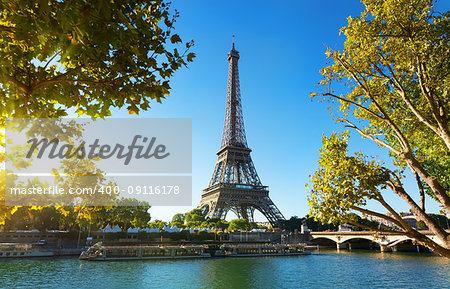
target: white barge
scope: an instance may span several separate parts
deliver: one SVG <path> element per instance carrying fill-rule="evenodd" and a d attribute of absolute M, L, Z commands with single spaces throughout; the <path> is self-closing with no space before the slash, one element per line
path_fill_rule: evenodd
<path fill-rule="evenodd" d="M 155 259 L 170 259 L 193 258 L 203 258 L 212 257 L 208 251 L 206 246 L 196 245 L 185 246 L 145 245 L 102 245 L 102 243 L 96 243 L 85 251 L 81 253 L 80 258 L 82 260 L 93 260 L 97 261 L 108 260 L 132 260 Z"/>
<path fill-rule="evenodd" d="M 43 243 L 0 243 L 0 259 L 7 258 L 14 258 L 37 257 L 50 257 L 55 255 L 54 251 L 50 250 L 46 250 L 41 247 L 43 247 Z"/>
<path fill-rule="evenodd" d="M 308 251 L 304 251 L 304 246 L 300 245 L 261 244 L 228 244 L 219 246 L 215 245 L 147 245 L 139 244 L 133 245 L 107 244 L 97 243 L 84 251 L 82 252 L 79 258 L 82 260 L 99 261 L 116 260 L 134 260 L 157 259 L 174 259 L 197 258 L 226 257 L 247 257 L 270 256 L 290 256 L 307 255 L 312 254 Z"/>
<path fill-rule="evenodd" d="M 292 256 L 305 255 L 309 255 L 312 253 L 309 251 L 305 251 L 303 245 L 270 244 L 225 244 L 221 246 L 219 250 L 215 252 L 215 256 L 234 257 L 243 257 L 266 256 Z"/>

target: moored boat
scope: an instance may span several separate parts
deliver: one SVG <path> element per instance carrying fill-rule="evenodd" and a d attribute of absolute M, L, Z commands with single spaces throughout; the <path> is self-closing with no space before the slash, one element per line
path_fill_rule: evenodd
<path fill-rule="evenodd" d="M 264 244 L 222 244 L 220 247 L 207 245 L 169 245 L 121 244 L 107 244 L 97 243 L 82 252 L 79 258 L 82 260 L 105 261 L 110 260 L 134 260 L 157 259 L 172 259 L 195 258 L 228 257 L 288 256 L 308 255 L 312 253 L 308 251 L 304 251 L 304 246 L 300 245 Z"/>
<path fill-rule="evenodd" d="M 309 255 L 312 253 L 309 251 L 305 251 L 303 245 L 272 244 L 235 244 L 237 245 L 229 244 L 223 244 L 219 250 L 215 252 L 215 256 L 232 257 L 244 257 L 267 256 L 292 256 L 305 255 Z"/>
<path fill-rule="evenodd" d="M 5 258 L 13 258 L 36 257 L 50 257 L 55 255 L 54 251 L 48 250 L 43 249 L 43 243 L 0 243 L 0 259 Z"/>
<path fill-rule="evenodd" d="M 80 258 L 82 260 L 94 260 L 98 261 L 105 260 L 133 260 L 156 259 L 170 259 L 193 258 L 204 258 L 211 257 L 211 254 L 207 250 L 207 246 L 199 245 L 182 245 L 178 246 L 168 245 L 104 245 L 101 243 L 97 243 L 81 253 Z"/>

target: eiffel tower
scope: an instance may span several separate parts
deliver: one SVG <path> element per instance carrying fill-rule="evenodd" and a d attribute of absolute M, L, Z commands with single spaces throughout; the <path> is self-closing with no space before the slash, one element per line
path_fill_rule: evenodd
<path fill-rule="evenodd" d="M 250 155 L 251 150 L 248 146 L 244 127 L 241 100 L 238 66 L 239 53 L 235 48 L 233 36 L 233 46 L 227 57 L 229 63 L 227 93 L 226 111 L 221 146 L 220 150 L 217 153 L 218 157 L 213 174 L 208 187 L 203 190 L 202 198 L 198 207 L 208 217 L 217 217 L 224 219 L 228 211 L 232 211 L 240 218 L 244 218 L 252 222 L 255 209 L 261 212 L 273 226 L 279 228 L 283 227 L 285 218 L 269 197 L 269 191 L 267 186 L 263 186 L 258 176 Z"/>

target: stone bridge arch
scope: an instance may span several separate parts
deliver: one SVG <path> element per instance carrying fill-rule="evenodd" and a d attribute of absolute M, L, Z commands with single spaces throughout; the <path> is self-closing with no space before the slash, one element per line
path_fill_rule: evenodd
<path fill-rule="evenodd" d="M 342 236 L 340 240 L 340 243 L 342 243 L 353 240 L 359 239 L 371 241 L 376 243 L 378 241 L 374 238 L 369 236 L 349 236 L 345 235 L 347 236 Z"/>
<path fill-rule="evenodd" d="M 335 238 L 326 236 L 317 236 L 319 237 L 314 237 L 311 239 L 310 240 L 312 243 L 321 247 L 330 248 L 336 248 L 336 247 L 338 244 L 337 240 Z"/>

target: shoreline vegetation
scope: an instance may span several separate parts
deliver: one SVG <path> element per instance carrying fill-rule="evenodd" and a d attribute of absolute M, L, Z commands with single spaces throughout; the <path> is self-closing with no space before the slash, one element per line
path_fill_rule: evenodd
<path fill-rule="evenodd" d="M 362 239 L 357 236 L 366 232 L 369 237 L 376 238 L 375 232 L 363 230 L 353 230 L 349 227 L 342 227 L 332 228 L 313 221 L 310 227 L 320 231 L 312 231 L 305 225 L 307 222 L 302 223 L 300 230 L 278 230 L 254 229 L 248 230 L 242 229 L 231 231 L 206 228 L 182 229 L 166 225 L 161 229 L 146 229 L 130 228 L 126 231 L 122 231 L 118 226 L 104 230 L 79 231 L 75 230 L 70 231 L 48 230 L 16 230 L 0 232 L 0 243 L 19 244 L 40 244 L 45 250 L 52 250 L 62 255 L 67 255 L 66 251 L 76 255 L 81 251 L 69 251 L 74 248 L 80 250 L 99 242 L 114 243 L 124 243 L 133 245 L 144 244 L 160 245 L 165 244 L 206 244 L 229 243 L 252 243 L 257 242 L 277 244 L 302 244 L 316 250 L 326 249 L 349 250 L 362 249 L 374 251 L 384 251 L 376 241 L 367 240 L 367 236 Z M 429 250 L 410 240 L 395 246 L 391 251 L 429 252 Z M 313 233 L 346 235 L 351 234 L 355 235 L 352 240 L 340 244 L 327 238 L 311 237 Z M 403 232 L 397 231 L 398 235 Z M 290 219 L 299 220 L 295 218 Z"/>

